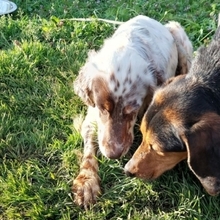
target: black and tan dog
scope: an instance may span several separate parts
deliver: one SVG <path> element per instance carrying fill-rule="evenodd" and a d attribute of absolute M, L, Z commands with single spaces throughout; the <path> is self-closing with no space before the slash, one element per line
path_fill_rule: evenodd
<path fill-rule="evenodd" d="M 180 75 L 169 80 L 163 87 L 158 89 L 155 93 L 152 102 L 143 118 L 141 126 L 141 130 L 143 137 L 142 143 L 125 167 L 125 172 L 134 176 L 146 179 L 154 179 L 160 176 L 164 172 L 172 168 L 181 161 L 187 158 L 189 167 L 199 180 L 210 195 L 217 195 L 220 191 L 220 28 L 219 26 L 212 40 L 208 47 L 203 47 L 199 49 L 190 71 L 187 75 Z"/>

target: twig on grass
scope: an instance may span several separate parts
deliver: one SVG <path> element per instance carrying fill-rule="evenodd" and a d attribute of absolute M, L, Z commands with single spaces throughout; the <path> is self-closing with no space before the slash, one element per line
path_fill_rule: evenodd
<path fill-rule="evenodd" d="M 95 21 L 99 21 L 108 23 L 120 25 L 121 24 L 125 22 L 123 22 L 117 21 L 105 19 L 99 18 L 72 18 L 68 19 L 62 19 L 59 21 L 68 21 L 66 20 L 71 21 L 84 21 L 88 22 Z"/>
<path fill-rule="evenodd" d="M 218 28 L 220 25 L 220 12 L 218 15 Z"/>

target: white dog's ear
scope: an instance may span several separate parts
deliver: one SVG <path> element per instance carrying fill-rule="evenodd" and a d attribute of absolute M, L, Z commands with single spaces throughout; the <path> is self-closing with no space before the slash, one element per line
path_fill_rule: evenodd
<path fill-rule="evenodd" d="M 74 82 L 73 88 L 74 86 L 74 92 L 82 99 L 84 103 L 93 107 L 95 107 L 94 99 L 93 96 L 92 85 L 93 77 L 97 70 L 96 66 L 92 63 L 92 59 L 96 54 L 96 52 L 94 51 L 90 51 L 89 54 L 88 59 L 85 65 L 80 69 L 79 74 Z"/>
<path fill-rule="evenodd" d="M 82 68 L 80 71 L 78 76 L 74 82 L 73 88 L 74 86 L 74 91 L 82 100 L 86 105 L 91 105 L 89 106 L 95 107 L 94 99 L 93 98 L 93 94 L 92 90 L 91 85 L 92 84 L 88 78 L 89 78 L 89 73 L 85 73 Z"/>

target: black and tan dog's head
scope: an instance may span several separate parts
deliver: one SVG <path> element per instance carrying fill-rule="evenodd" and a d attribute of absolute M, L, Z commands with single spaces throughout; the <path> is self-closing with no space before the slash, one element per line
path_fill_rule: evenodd
<path fill-rule="evenodd" d="M 220 27 L 219 27 L 212 41 L 208 47 L 202 47 L 199 51 L 192 65 L 190 72 L 186 75 L 181 75 L 170 80 L 161 88 L 155 92 L 152 102 L 142 120 L 141 126 L 141 130 L 143 137 L 142 143 L 125 167 L 125 172 L 134 176 L 146 179 L 154 179 L 158 177 L 167 170 L 171 169 L 182 160 L 187 159 L 189 167 L 199 180 L 210 195 L 217 195 L 220 191 Z"/>

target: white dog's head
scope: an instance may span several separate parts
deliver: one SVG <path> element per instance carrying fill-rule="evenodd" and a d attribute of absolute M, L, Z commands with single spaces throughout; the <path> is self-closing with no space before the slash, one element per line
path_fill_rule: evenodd
<path fill-rule="evenodd" d="M 100 115 L 96 119 L 98 126 L 98 135 L 99 147 L 101 151 L 106 157 L 114 159 L 122 156 L 127 153 L 133 141 L 133 128 L 139 111 L 146 99 L 147 92 L 149 91 L 150 85 L 155 85 L 154 78 L 147 62 L 140 57 L 139 60 L 134 59 L 136 56 L 131 56 L 130 51 L 125 48 L 121 48 L 121 51 L 117 53 L 117 51 L 110 57 L 108 53 L 105 57 L 99 55 L 99 53 L 91 52 L 86 64 L 82 68 L 74 84 L 74 90 L 82 99 L 86 104 L 97 109 Z M 143 80 L 141 74 L 146 71 L 145 80 Z"/>

